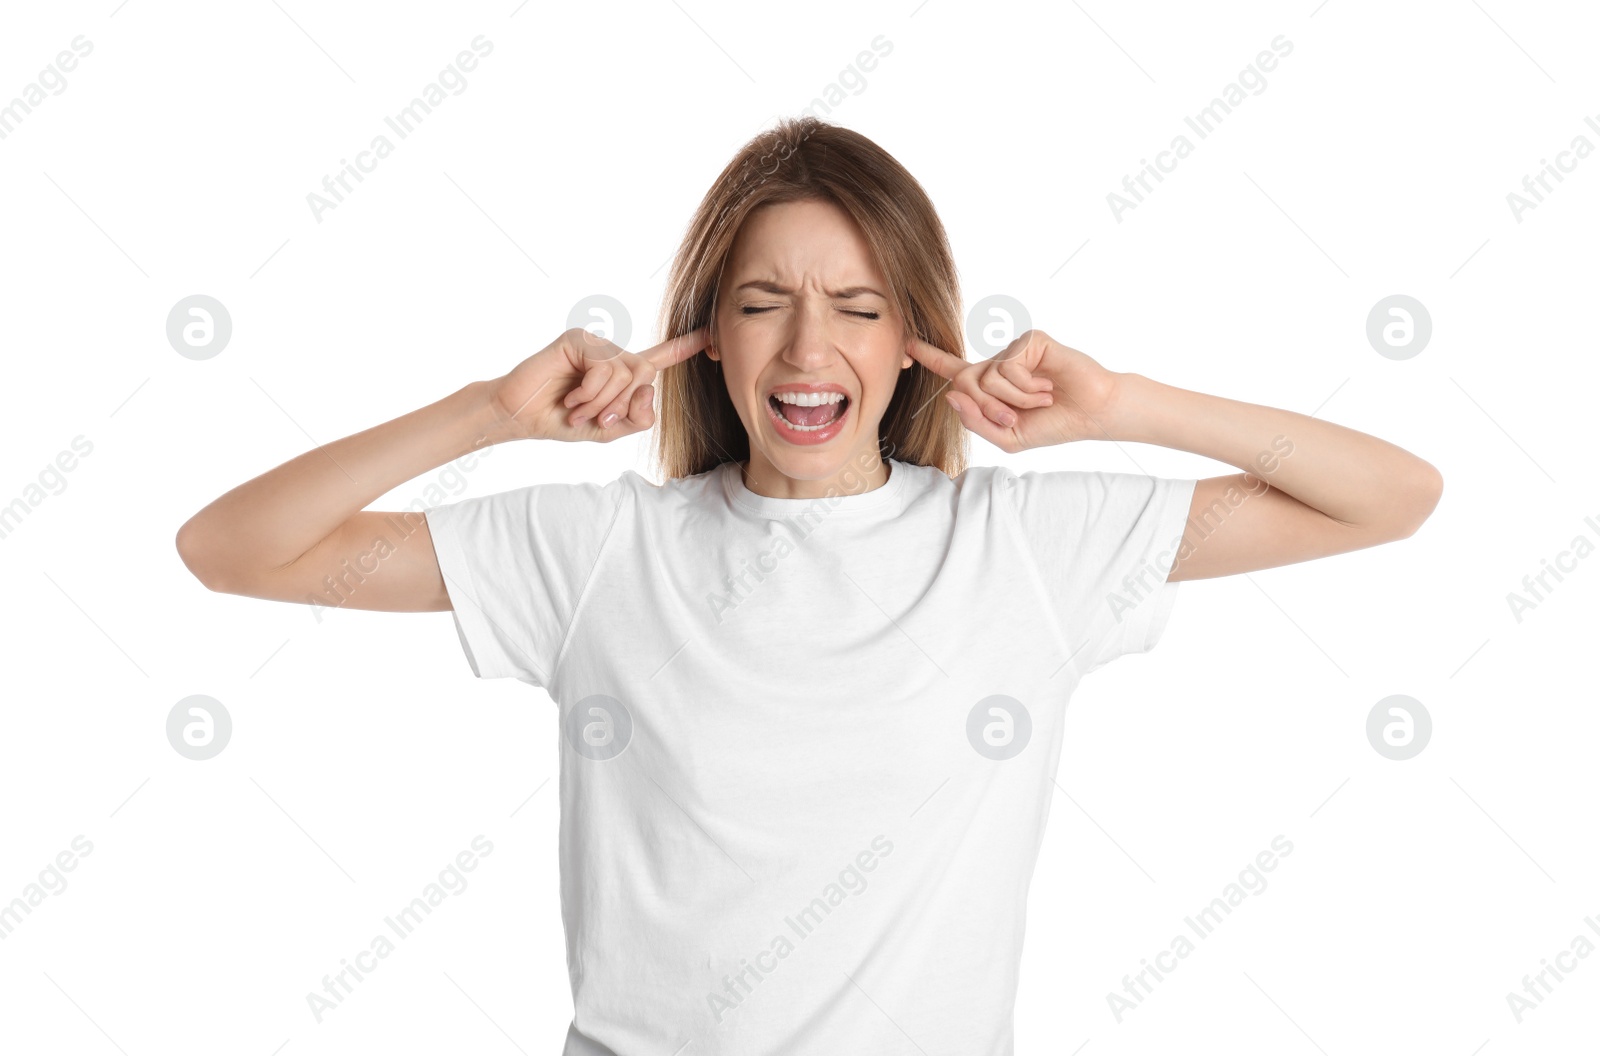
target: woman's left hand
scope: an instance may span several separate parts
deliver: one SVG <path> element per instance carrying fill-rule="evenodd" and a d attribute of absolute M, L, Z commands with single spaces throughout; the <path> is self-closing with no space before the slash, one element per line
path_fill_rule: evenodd
<path fill-rule="evenodd" d="M 913 358 L 952 383 L 945 395 L 967 428 L 1008 453 L 1084 439 L 1112 439 L 1108 422 L 1121 377 L 1081 352 L 1056 342 L 1042 331 L 1035 329 L 1024 332 L 1002 351 L 988 359 L 970 362 L 914 337 L 909 350 Z"/>

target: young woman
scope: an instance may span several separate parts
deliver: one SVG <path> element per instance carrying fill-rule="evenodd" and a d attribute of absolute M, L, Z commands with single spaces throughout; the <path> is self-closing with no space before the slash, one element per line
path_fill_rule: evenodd
<path fill-rule="evenodd" d="M 1135 373 L 1118 373 L 1034 329 L 988 361 L 965 361 L 956 270 L 938 217 L 920 186 L 889 154 L 859 134 L 809 119 L 785 121 L 746 145 L 717 179 L 682 241 L 662 311 L 664 342 L 637 354 L 573 329 L 502 376 L 297 458 L 228 492 L 187 521 L 176 539 L 185 564 L 212 590 L 301 603 L 339 583 L 353 608 L 452 612 L 473 673 L 542 686 L 559 709 L 562 903 L 575 1012 L 564 1056 L 861 1053 L 1009 1055 L 1027 892 L 1047 816 L 1068 698 L 1084 674 L 1159 640 L 1180 581 L 1246 572 L 1405 539 L 1432 513 L 1443 486 L 1435 467 L 1389 443 L 1315 418 L 1171 387 Z M 393 488 L 485 444 L 522 439 L 604 442 L 657 426 L 661 485 L 628 471 L 607 484 L 543 484 L 428 509 L 397 534 L 395 515 L 364 507 Z M 1136 441 L 1191 451 L 1242 470 L 1206 480 L 966 466 L 967 431 L 1009 452 L 1084 439 Z"/>

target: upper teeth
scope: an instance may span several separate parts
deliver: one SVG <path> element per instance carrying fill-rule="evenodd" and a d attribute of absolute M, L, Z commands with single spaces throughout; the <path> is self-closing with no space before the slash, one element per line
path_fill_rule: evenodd
<path fill-rule="evenodd" d="M 843 393 L 831 391 L 804 393 L 800 392 L 789 391 L 774 393 L 775 398 L 781 402 L 804 406 L 815 406 L 834 403 L 841 401 L 845 398 Z"/>

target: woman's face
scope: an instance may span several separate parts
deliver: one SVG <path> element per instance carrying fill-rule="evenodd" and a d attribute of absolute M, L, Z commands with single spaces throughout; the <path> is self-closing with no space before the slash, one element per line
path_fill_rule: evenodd
<path fill-rule="evenodd" d="M 879 458 L 878 427 L 902 370 L 912 365 L 903 320 L 887 297 L 887 284 L 873 262 L 866 240 L 846 212 L 831 202 L 803 201 L 762 206 L 748 217 L 736 239 L 719 289 L 714 346 L 706 353 L 721 362 L 728 392 L 750 438 L 750 483 L 760 482 L 766 492 L 811 497 L 810 490 L 780 480 L 830 482 L 848 468 L 858 474 L 876 471 Z"/>

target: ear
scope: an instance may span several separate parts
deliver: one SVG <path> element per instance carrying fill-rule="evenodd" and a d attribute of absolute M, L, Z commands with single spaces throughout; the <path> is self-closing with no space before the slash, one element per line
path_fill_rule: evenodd
<path fill-rule="evenodd" d="M 707 345 L 704 350 L 704 354 L 711 360 L 720 362 L 720 354 L 714 345 Z"/>

